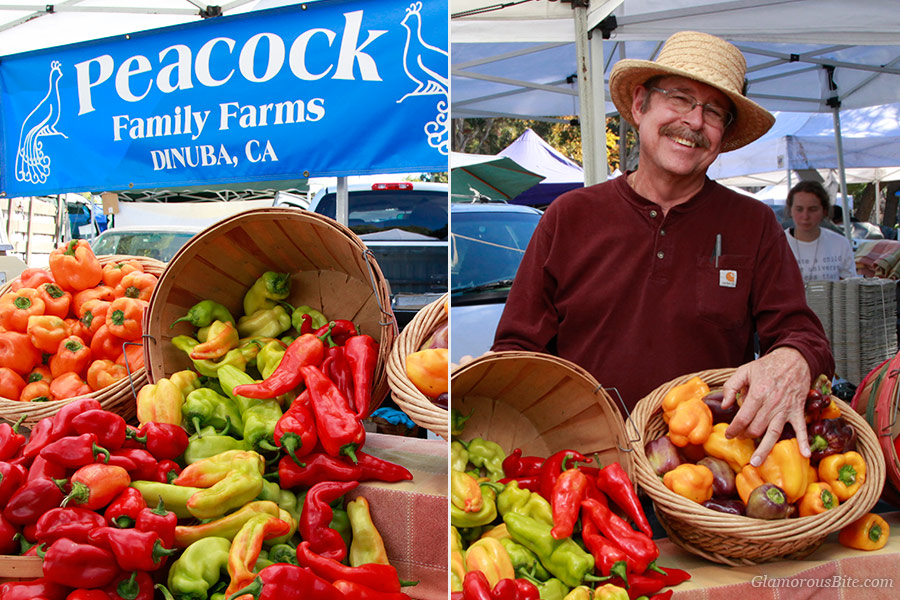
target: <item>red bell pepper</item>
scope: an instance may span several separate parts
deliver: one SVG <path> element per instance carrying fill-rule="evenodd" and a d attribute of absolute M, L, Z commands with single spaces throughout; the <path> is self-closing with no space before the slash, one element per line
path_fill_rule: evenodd
<path fill-rule="evenodd" d="M 100 527 L 104 527 L 106 523 L 103 517 L 92 510 L 81 508 L 54 508 L 43 514 L 37 521 L 34 535 L 37 542 L 51 544 L 61 538 L 66 538 L 79 543 L 88 543 L 88 535 L 91 530 Z"/>
<path fill-rule="evenodd" d="M 629 477 L 619 463 L 615 462 L 608 465 L 598 472 L 596 482 L 599 489 L 612 499 L 639 528 L 646 535 L 652 537 L 652 529 L 645 514 Z"/>
<path fill-rule="evenodd" d="M 327 453 L 337 456 L 342 454 L 349 456 L 356 463 L 355 450 L 363 446 L 365 439 L 365 430 L 361 421 L 350 411 L 347 399 L 343 397 L 334 383 L 330 380 L 316 366 L 303 366 L 300 370 L 311 396 L 311 404 L 315 417 L 319 442 Z"/>
<path fill-rule="evenodd" d="M 114 527 L 127 528 L 135 526 L 140 513 L 147 505 L 140 491 L 132 487 L 127 487 L 111 502 L 104 512 L 106 524 Z"/>
<path fill-rule="evenodd" d="M 353 598 L 356 600 L 410 600 L 410 596 L 402 592 L 382 592 L 360 583 L 343 580 L 335 580 L 332 585 L 341 592 L 348 598 Z M 515 595 L 511 600 L 516 600 Z"/>
<path fill-rule="evenodd" d="M 532 582 L 522 578 L 518 578 L 515 580 L 518 590 L 518 600 L 540 600 L 539 590 Z"/>
<path fill-rule="evenodd" d="M 86 411 L 76 416 L 72 421 L 72 428 L 76 434 L 94 433 L 97 437 L 97 444 L 109 450 L 116 450 L 123 446 L 126 436 L 126 423 L 123 417 L 115 413 L 101 409 L 95 409 Z"/>
<path fill-rule="evenodd" d="M 36 457 L 44 446 L 61 438 L 75 433 L 72 422 L 76 416 L 88 410 L 101 409 L 100 402 L 93 398 L 85 398 L 70 402 L 61 408 L 56 415 L 40 420 L 32 430 L 31 434 L 24 448 L 24 457 Z"/>
<path fill-rule="evenodd" d="M 314 332 L 315 336 L 324 340 L 328 347 L 336 346 L 344 346 L 351 337 L 358 335 L 358 331 L 355 325 L 351 321 L 344 319 L 338 319 L 331 321 Z"/>
<path fill-rule="evenodd" d="M 167 510 L 161 497 L 158 504 L 155 508 L 145 507 L 140 511 L 136 520 L 136 529 L 143 531 L 150 531 L 158 534 L 162 544 L 165 548 L 170 548 L 174 547 L 176 530 L 178 519 L 175 513 Z"/>
<path fill-rule="evenodd" d="M 154 531 L 143 531 L 135 528 L 131 529 L 120 529 L 109 527 L 102 527 L 92 531 L 89 535 L 91 543 L 111 550 L 116 562 L 120 568 L 126 571 L 155 571 L 165 564 L 165 558 L 178 550 L 165 548 L 162 543 L 159 534 Z"/>
<path fill-rule="evenodd" d="M 463 583 L 463 598 L 466 600 L 493 600 L 491 593 L 491 587 L 487 578 L 483 572 L 478 570 L 474 570 L 466 573 Z"/>
<path fill-rule="evenodd" d="M 0 554 L 8 555 L 17 553 L 20 546 L 18 540 L 21 535 L 18 526 L 8 521 L 0 515 Z"/>
<path fill-rule="evenodd" d="M 158 473 L 158 461 L 147 450 L 140 448 L 122 448 L 110 453 L 110 458 L 111 462 L 117 457 L 129 460 L 135 465 L 133 470 L 128 472 L 133 480 L 146 480 L 155 481 Z"/>
<path fill-rule="evenodd" d="M 38 478 L 27 482 L 14 493 L 7 503 L 3 511 L 3 516 L 9 521 L 15 524 L 24 525 L 37 522 L 40 516 L 51 509 L 59 507 L 64 497 L 64 488 L 65 480 L 44 479 Z"/>
<path fill-rule="evenodd" d="M 637 574 L 643 574 L 648 568 L 655 569 L 654 561 L 659 555 L 659 550 L 651 538 L 641 532 L 633 530 L 628 523 L 605 506 L 593 499 L 587 499 L 582 502 L 582 509 L 589 519 L 597 526 L 598 530 L 625 553 L 630 573 Z M 632 575 L 629 575 L 629 584 L 631 581 Z"/>
<path fill-rule="evenodd" d="M 31 466 L 27 471 L 25 480 L 28 481 L 41 478 L 46 479 L 66 479 L 68 474 L 68 468 L 49 461 L 39 455 L 32 460 Z"/>
<path fill-rule="evenodd" d="M 10 497 L 20 488 L 25 481 L 25 468 L 18 465 L 14 465 L 7 462 L 0 462 L 0 506 L 5 506 Z"/>
<path fill-rule="evenodd" d="M 336 560 L 319 555 L 312 550 L 308 541 L 304 540 L 297 546 L 297 561 L 300 566 L 309 568 L 318 576 L 330 582 L 341 580 L 351 581 L 362 584 L 383 592 L 399 592 L 403 583 L 399 578 L 396 570 L 391 564 L 369 563 L 355 567 L 347 566 Z"/>
<path fill-rule="evenodd" d="M 87 544 L 80 544 L 66 538 L 61 538 L 53 543 L 47 550 L 43 558 L 43 571 L 45 578 L 59 584 L 79 588 L 96 588 L 105 586 L 113 580 L 120 572 L 112 552 L 106 549 Z"/>
<path fill-rule="evenodd" d="M 150 421 L 143 425 L 137 432 L 137 436 L 132 437 L 133 442 L 146 448 L 156 460 L 175 459 L 183 454 L 189 443 L 189 438 L 186 431 L 179 425 Z"/>
<path fill-rule="evenodd" d="M 503 460 L 502 465 L 503 471 L 507 478 L 517 478 L 539 475 L 545 459 L 537 456 L 532 456 L 522 457 L 523 452 L 521 448 L 516 448 Z"/>
<path fill-rule="evenodd" d="M 262 399 L 274 398 L 290 391 L 299 385 L 303 381 L 299 368 L 309 365 L 320 365 L 324 357 L 324 346 L 321 340 L 313 334 L 307 334 L 299 337 L 288 346 L 282 359 L 275 371 L 267 378 L 260 383 L 235 386 L 233 395 Z"/>
<path fill-rule="evenodd" d="M 154 600 L 154 582 L 152 578 L 148 573 L 141 571 L 136 571 L 129 574 L 126 573 L 119 576 L 103 588 L 111 600 Z"/>
<path fill-rule="evenodd" d="M 5 422 L 0 425 L 0 461 L 5 461 L 16 456 L 19 451 L 25 445 L 26 437 L 17 430 L 27 415 L 23 415 L 12 425 Z"/>
<path fill-rule="evenodd" d="M 0 584 L 0 597 L 4 600 L 34 600 L 38 599 L 53 600 L 65 600 L 65 599 L 71 588 L 52 581 L 43 576 L 42 578 L 24 581 L 17 581 L 7 582 Z"/>
<path fill-rule="evenodd" d="M 306 568 L 284 563 L 278 563 L 263 568 L 251 584 L 235 592 L 232 598 L 241 598 L 249 594 L 257 600 L 280 600 L 306 598 L 318 600 L 344 600 L 348 598 L 327 581 Z"/>
<path fill-rule="evenodd" d="M 316 423 L 311 409 L 309 405 L 309 392 L 305 389 L 292 403 L 288 410 L 284 413 L 277 423 L 274 430 L 274 439 L 276 446 L 283 448 L 297 465 L 302 464 L 299 458 L 311 453 L 317 442 Z"/>
<path fill-rule="evenodd" d="M 179 476 L 182 470 L 181 466 L 173 460 L 169 459 L 164 459 L 158 462 L 157 476 L 154 480 L 163 483 L 170 483 Z"/>
<path fill-rule="evenodd" d="M 109 461 L 109 452 L 97 444 L 97 437 L 93 432 L 76 436 L 67 436 L 50 443 L 40 451 L 40 455 L 47 460 L 68 468 L 76 469 L 87 464 L 95 463 L 101 456 L 104 463 Z"/>
<path fill-rule="evenodd" d="M 585 499 L 588 480 L 585 474 L 576 468 L 570 468 L 562 473 L 554 485 L 550 499 L 554 525 L 551 531 L 552 538 L 559 540 L 570 537 L 574 530 L 574 526 L 579 517 L 581 502 Z"/>
<path fill-rule="evenodd" d="M 349 365 L 353 380 L 353 395 L 347 398 L 353 398 L 353 403 L 356 416 L 361 419 L 367 417 L 371 411 L 371 397 L 374 375 L 377 363 L 379 351 L 379 344 L 369 335 L 357 335 L 349 338 L 345 343 L 343 353 L 346 361 Z"/>
<path fill-rule="evenodd" d="M 94 589 L 78 588 L 69 593 L 66 597 L 66 600 L 111 600 L 111 596 L 105 591 L 101 589 Z"/>
<path fill-rule="evenodd" d="M 590 517 L 586 516 L 582 522 L 582 539 L 588 551 L 595 557 L 595 568 L 602 575 L 618 576 L 628 584 L 627 573 L 628 568 L 626 555 L 621 549 L 601 534 Z"/>
<path fill-rule="evenodd" d="M 532 476 L 508 477 L 500 479 L 499 482 L 505 485 L 513 481 L 517 482 L 519 488 L 524 489 L 540 494 L 540 475 L 530 475 Z"/>
<path fill-rule="evenodd" d="M 502 578 L 494 584 L 491 594 L 492 600 L 518 600 L 519 593 L 518 591 L 518 587 L 514 579 L 506 578 Z"/>
<path fill-rule="evenodd" d="M 312 486 L 307 493 L 298 524 L 298 531 L 304 540 L 308 542 L 312 551 L 323 557 L 340 561 L 346 557 L 347 547 L 340 533 L 329 526 L 333 517 L 333 511 L 330 504 L 358 486 L 356 481 L 346 482 L 323 481 Z"/>
<path fill-rule="evenodd" d="M 74 502 L 82 508 L 96 510 L 105 507 L 125 489 L 129 487 L 131 479 L 128 473 L 124 468 L 113 465 L 92 463 L 81 467 L 70 478 L 71 490 L 63 501 L 61 506 L 66 506 L 69 502 Z"/>

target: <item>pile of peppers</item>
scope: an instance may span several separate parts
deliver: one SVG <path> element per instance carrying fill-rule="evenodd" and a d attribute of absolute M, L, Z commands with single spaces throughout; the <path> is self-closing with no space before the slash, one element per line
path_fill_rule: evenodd
<path fill-rule="evenodd" d="M 855 494 L 866 480 L 866 466 L 863 457 L 856 450 L 856 433 L 852 425 L 844 421 L 831 393 L 830 379 L 823 375 L 818 377 L 808 391 L 804 409 L 811 454 L 809 458 L 801 456 L 794 430 L 789 423 L 765 461 L 757 467 L 749 463 L 757 445 L 753 439 L 726 438 L 725 431 L 738 407 L 723 409 L 721 405 L 723 396 L 720 390 L 712 390 L 698 377 L 671 389 L 663 399 L 662 408 L 669 430 L 668 435 L 648 443 L 644 450 L 652 467 L 673 492 L 716 511 L 765 519 L 814 516 L 836 508 Z"/>
<path fill-rule="evenodd" d="M 179 371 L 139 390 L 136 427 L 91 399 L 75 401 L 50 418 L 38 422 L 27 442 L 12 424 L 0 425 L 0 552 L 44 556 L 44 576 L 40 580 L 0 584 L 0 598 L 44 598 L 48 600 L 235 599 L 311 597 L 340 599 L 409 600 L 395 567 L 389 564 L 384 542 L 373 521 L 368 502 L 356 489 L 362 481 L 394 482 L 413 479 L 409 469 L 366 453 L 362 420 L 369 412 L 378 344 L 348 321 L 330 321 L 309 306 L 289 311 L 288 323 L 241 337 L 251 325 L 263 326 L 262 311 L 282 310 L 291 284 L 287 274 L 265 273 L 248 291 L 242 304 L 253 312 L 235 321 L 224 306 L 208 299 L 193 306 L 181 320 L 196 327 L 191 336 L 179 335 L 172 342 L 189 350 L 193 369 Z M 295 324 L 297 337 L 276 339 Z"/>
<path fill-rule="evenodd" d="M 629 477 L 618 462 L 599 467 L 594 460 L 573 449 L 560 450 L 548 457 L 524 456 L 520 447 L 507 454 L 497 443 L 478 437 L 462 441 L 466 419 L 451 408 L 452 430 L 451 455 L 451 597 L 457 600 L 573 600 L 607 599 L 611 600 L 662 599 L 670 597 L 674 590 L 662 590 L 691 578 L 685 571 L 655 565 L 659 552 L 651 537 L 651 529 Z"/>

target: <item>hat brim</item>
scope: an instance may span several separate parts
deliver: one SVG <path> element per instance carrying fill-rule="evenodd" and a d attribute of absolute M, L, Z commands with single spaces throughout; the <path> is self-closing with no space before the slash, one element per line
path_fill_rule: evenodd
<path fill-rule="evenodd" d="M 761 106 L 742 95 L 724 88 L 716 83 L 680 69 L 658 64 L 652 61 L 633 59 L 623 59 L 614 66 L 609 79 L 609 94 L 620 115 L 631 125 L 635 126 L 632 108 L 633 90 L 655 75 L 678 76 L 697 81 L 712 86 L 727 96 L 734 105 L 735 119 L 729 126 L 722 145 L 722 152 L 734 150 L 744 146 L 759 138 L 771 128 L 775 121 L 774 116 Z"/>

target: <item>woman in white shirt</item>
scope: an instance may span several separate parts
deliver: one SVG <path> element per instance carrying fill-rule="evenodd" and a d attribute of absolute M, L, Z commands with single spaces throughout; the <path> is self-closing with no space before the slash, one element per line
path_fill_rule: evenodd
<path fill-rule="evenodd" d="M 820 223 L 830 211 L 830 200 L 827 192 L 820 183 L 813 181 L 802 181 L 793 187 L 788 194 L 786 202 L 795 226 L 785 230 L 788 242 L 798 263 L 804 282 L 823 280 L 835 281 L 857 276 L 853 252 L 849 242 L 846 238 L 830 230 L 821 228 Z"/>

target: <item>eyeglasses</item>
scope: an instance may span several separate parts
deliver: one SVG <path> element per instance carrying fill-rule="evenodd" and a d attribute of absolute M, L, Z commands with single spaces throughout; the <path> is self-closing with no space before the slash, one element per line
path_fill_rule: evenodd
<path fill-rule="evenodd" d="M 697 106 L 701 106 L 703 115 L 706 122 L 715 127 L 724 129 L 733 122 L 734 118 L 733 114 L 729 111 L 718 105 L 706 103 L 702 104 L 693 97 L 679 90 L 672 89 L 668 90 L 650 86 L 649 90 L 657 92 L 663 95 L 666 99 L 670 108 L 682 114 L 687 114 L 694 110 Z"/>

